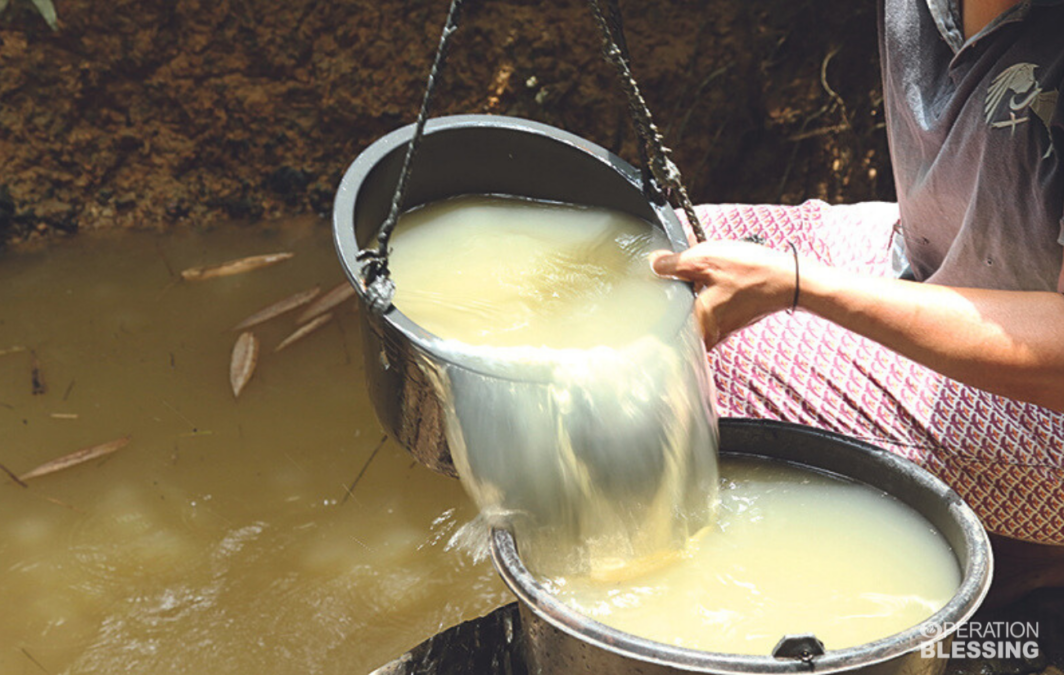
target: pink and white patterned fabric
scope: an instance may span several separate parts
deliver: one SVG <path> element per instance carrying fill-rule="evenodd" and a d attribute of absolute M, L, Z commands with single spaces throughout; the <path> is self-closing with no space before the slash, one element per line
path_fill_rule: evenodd
<path fill-rule="evenodd" d="M 1064 544 L 1064 415 L 960 384 L 823 319 L 804 312 L 780 312 L 735 334 L 708 354 L 718 390 L 721 415 L 780 420 L 804 424 L 868 441 L 916 462 L 949 484 L 969 503 L 992 533 L 1040 543 Z M 711 205 L 697 207 L 698 216 L 710 239 L 736 239 L 758 233 L 770 247 L 786 250 L 790 240 L 801 254 L 850 271 L 885 276 L 893 274 L 890 253 L 893 228 L 899 217 L 896 204 L 874 203 L 838 206 L 812 201 L 796 206 Z"/>

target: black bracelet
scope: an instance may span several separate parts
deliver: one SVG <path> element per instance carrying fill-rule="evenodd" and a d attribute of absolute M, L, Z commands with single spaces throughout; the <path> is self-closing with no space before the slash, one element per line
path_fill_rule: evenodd
<path fill-rule="evenodd" d="M 790 247 L 794 257 L 795 273 L 795 288 L 791 307 L 788 311 L 789 314 L 793 314 L 796 310 L 798 305 L 800 289 L 799 258 L 795 244 L 791 241 L 787 242 Z"/>

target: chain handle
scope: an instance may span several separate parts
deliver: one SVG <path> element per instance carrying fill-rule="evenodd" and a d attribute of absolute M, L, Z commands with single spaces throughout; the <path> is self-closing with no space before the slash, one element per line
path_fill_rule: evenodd
<path fill-rule="evenodd" d="M 388 216 L 378 234 L 378 245 L 376 249 L 365 249 L 355 257 L 362 265 L 363 281 L 371 310 L 382 315 L 391 306 L 395 291 L 395 283 L 390 279 L 388 265 L 388 244 L 401 210 L 407 188 L 413 160 L 417 153 L 422 139 L 432 97 L 449 48 L 450 38 L 457 29 L 460 10 L 464 0 L 452 0 L 434 60 L 430 70 L 422 103 L 415 126 L 414 133 L 408 145 Z"/>
<path fill-rule="evenodd" d="M 616 0 L 606 0 L 612 18 L 617 22 L 614 27 L 603 12 L 598 0 L 589 0 L 591 11 L 602 35 L 603 52 L 607 60 L 613 64 L 618 73 L 622 88 L 626 95 L 632 120 L 649 160 L 648 164 L 655 179 L 680 205 L 699 243 L 705 241 L 706 237 L 683 183 L 679 169 L 670 158 L 670 150 L 664 144 L 663 138 L 655 123 L 629 66 L 621 45 L 625 42 L 619 21 L 620 11 Z"/>
<path fill-rule="evenodd" d="M 615 66 L 628 101 L 629 112 L 641 141 L 639 149 L 645 196 L 658 204 L 668 200 L 659 190 L 659 186 L 678 201 L 698 241 L 705 241 L 706 237 L 683 184 L 679 170 L 674 163 L 629 67 L 629 58 L 617 0 L 607 0 L 609 19 L 603 12 L 597 0 L 589 0 L 592 12 L 602 34 L 604 56 Z M 373 311 L 381 315 L 391 307 L 396 285 L 390 278 L 388 266 L 388 244 L 402 207 L 413 163 L 422 139 L 432 97 L 448 52 L 451 37 L 456 30 L 463 0 L 452 0 L 430 72 L 413 134 L 407 148 L 388 216 L 378 234 L 378 248 L 361 250 L 356 258 L 362 265 L 361 272 L 368 302 Z"/>
<path fill-rule="evenodd" d="M 646 144 L 641 142 L 637 146 L 644 196 L 650 201 L 660 206 L 668 202 L 659 189 L 650 170 Z M 623 28 L 623 20 L 619 6 L 615 3 L 610 3 L 607 8 L 611 34 L 615 41 L 623 59 L 630 68 L 631 60 Z"/>

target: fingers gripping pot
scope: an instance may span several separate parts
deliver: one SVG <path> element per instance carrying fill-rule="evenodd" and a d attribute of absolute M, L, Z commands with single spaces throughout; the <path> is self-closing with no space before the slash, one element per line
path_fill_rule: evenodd
<path fill-rule="evenodd" d="M 556 486 L 565 478 L 549 474 L 537 457 L 556 450 L 543 430 L 557 419 L 559 398 L 551 388 L 551 366 L 516 371 L 506 364 L 427 332 L 394 306 L 381 316 L 369 310 L 357 254 L 372 243 L 388 212 L 406 148 L 413 133 L 413 124 L 385 136 L 366 149 L 349 168 L 341 182 L 334 208 L 334 236 L 340 259 L 360 298 L 364 357 L 370 398 L 385 430 L 428 468 L 455 477 L 454 442 L 470 447 L 493 447 L 499 451 L 459 457 L 482 482 L 494 485 L 514 498 L 517 509 L 549 516 L 557 502 L 548 486 Z M 639 171 L 608 151 L 572 134 L 538 123 L 510 117 L 466 115 L 429 120 L 407 186 L 404 209 L 466 194 L 496 194 L 609 209 L 633 215 L 662 231 L 675 251 L 688 245 L 684 229 L 670 205 L 653 203 L 645 195 Z M 674 373 L 632 373 L 632 381 L 695 378 L 686 389 L 700 393 L 679 401 L 663 392 L 649 391 L 638 412 L 643 418 L 626 427 L 628 451 L 622 458 L 603 450 L 620 431 L 596 420 L 617 419 L 588 409 L 579 395 L 564 403 L 573 410 L 565 411 L 575 446 L 583 447 L 582 468 L 609 478 L 597 484 L 616 487 L 619 494 L 632 494 L 639 484 L 651 485 L 661 472 L 684 470 L 698 485 L 688 493 L 705 495 L 715 484 L 715 461 L 709 452 L 694 460 L 699 466 L 678 468 L 670 458 L 646 449 L 661 445 L 661 435 L 689 433 L 695 446 L 716 451 L 716 433 L 709 381 L 704 372 L 681 373 L 684 365 L 661 361 L 657 367 Z M 668 309 L 659 332 L 665 340 L 689 334 L 693 293 L 687 288 Z M 684 411 L 672 430 L 653 423 L 678 407 Z"/>

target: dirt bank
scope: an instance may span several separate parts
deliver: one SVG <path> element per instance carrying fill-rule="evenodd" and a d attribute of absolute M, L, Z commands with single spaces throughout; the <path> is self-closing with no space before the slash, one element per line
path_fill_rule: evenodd
<path fill-rule="evenodd" d="M 59 31 L 53 33 L 26 0 L 14 0 L 0 18 L 0 242 L 15 242 L 47 234 L 119 227 L 154 228 L 327 211 L 342 171 L 359 151 L 378 136 L 413 119 L 447 4 L 445 0 L 311 2 L 307 0 L 117 0 L 105 7 L 89 0 L 57 0 Z M 838 202 L 893 197 L 883 134 L 875 48 L 874 3 L 719 0 L 624 1 L 623 5 L 634 68 L 696 201 L 799 201 L 811 196 Z M 486 112 L 520 115 L 563 127 L 634 158 L 633 135 L 612 73 L 602 61 L 590 16 L 580 0 L 470 1 L 437 101 L 437 113 Z"/>

